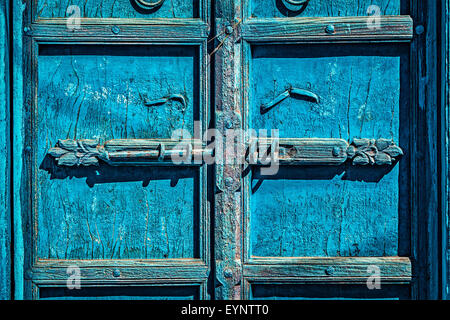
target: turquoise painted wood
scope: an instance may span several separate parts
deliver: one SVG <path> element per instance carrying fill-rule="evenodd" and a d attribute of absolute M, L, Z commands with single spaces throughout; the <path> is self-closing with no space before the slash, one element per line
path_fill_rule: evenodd
<path fill-rule="evenodd" d="M 206 285 L 209 274 L 209 221 L 207 209 L 206 167 L 200 164 L 195 166 L 175 166 L 162 163 L 138 166 L 126 162 L 114 167 L 103 161 L 92 167 L 61 165 L 50 152 L 63 139 L 92 139 L 110 146 L 119 141 L 143 141 L 159 147 L 161 152 L 170 153 L 165 147 L 175 130 L 185 131 L 181 138 L 189 139 L 194 136 L 194 121 L 201 135 L 208 120 L 206 83 L 207 75 L 206 52 L 206 1 L 179 2 L 169 0 L 149 11 L 136 6 L 141 1 L 72 3 L 28 1 L 26 7 L 15 7 L 15 14 L 23 18 L 26 24 L 34 21 L 33 28 L 21 28 L 25 33 L 32 31 L 33 35 L 15 39 L 15 51 L 23 53 L 23 62 L 14 64 L 26 85 L 22 89 L 17 85 L 15 101 L 30 101 L 29 105 L 16 102 L 15 122 L 16 146 L 24 163 L 15 169 L 17 197 L 15 225 L 20 232 L 16 238 L 16 299 L 207 299 L 210 294 Z M 65 10 L 68 4 L 80 5 L 83 23 L 92 18 L 84 31 L 72 31 L 61 18 L 66 16 Z M 67 267 L 79 266 L 82 290 L 73 291 L 64 286 L 68 278 Z M 150 25 L 141 20 L 129 18 L 160 18 L 159 23 Z M 86 163 L 81 151 L 73 156 L 82 158 L 77 164 Z M 89 154 L 80 141 L 80 148 Z M 107 18 L 115 18 L 113 25 Z M 31 221 L 22 226 L 21 221 Z"/>
<path fill-rule="evenodd" d="M 92 18 L 140 18 L 144 19 L 161 18 L 198 18 L 200 15 L 201 0 L 171 0 L 161 1 L 161 5 L 153 8 L 145 9 L 147 8 L 139 5 L 139 1 L 133 0 L 129 1 L 101 0 L 89 1 L 79 0 L 61 3 L 61 0 L 38 0 L 37 7 L 38 16 L 44 18 L 64 18 L 73 15 L 74 11 L 70 10 L 70 6 L 78 6 L 80 9 L 80 16 Z"/>
<path fill-rule="evenodd" d="M 410 168 L 410 138 L 412 125 L 410 80 L 413 70 L 410 63 L 410 44 L 375 43 L 384 40 L 369 32 L 363 41 L 354 30 L 367 30 L 367 19 L 351 18 L 346 16 L 366 16 L 369 5 L 379 5 L 381 15 L 411 14 L 405 1 L 381 1 L 377 3 L 360 1 L 309 1 L 296 9 L 286 1 L 261 1 L 253 0 L 243 4 L 248 24 L 243 26 L 243 84 L 244 90 L 243 101 L 244 127 L 256 129 L 278 129 L 281 138 L 340 138 L 349 142 L 359 138 L 385 138 L 394 141 L 404 150 L 404 157 L 390 166 L 357 167 L 347 164 L 332 166 L 282 166 L 276 175 L 264 176 L 257 167 L 252 168 L 244 179 L 245 254 L 244 259 L 244 294 L 246 298 L 261 299 L 407 299 L 411 297 L 411 278 L 399 281 L 387 291 L 370 292 L 365 285 L 356 285 L 358 274 L 364 278 L 369 265 L 379 266 L 384 276 L 393 276 L 400 270 L 390 264 L 400 257 L 406 257 L 399 264 L 409 261 L 413 244 L 411 235 Z M 344 287 L 333 286 L 330 281 L 338 281 L 347 275 Z M 366 264 L 359 274 L 352 263 Z M 313 279 L 322 284 L 312 286 L 307 282 Z M 352 265 L 341 269 L 340 263 L 348 263 Z M 382 265 L 377 257 L 386 257 Z M 289 96 L 281 98 L 284 92 L 290 92 Z M 327 41 L 319 45 L 316 40 Z"/>
<path fill-rule="evenodd" d="M 0 124 L 0 142 L 10 140 L 13 160 L 14 297 L 18 299 L 406 299 L 437 296 L 437 203 L 437 116 L 436 79 L 435 24 L 427 15 L 433 16 L 437 8 L 428 2 L 395 0 L 361 1 L 307 1 L 299 7 L 291 0 L 178 1 L 166 0 L 146 10 L 144 1 L 93 0 L 89 1 L 30 0 L 14 2 L 12 123 L 13 137 L 8 137 L 8 112 Z M 175 129 L 185 129 L 191 136 L 210 127 L 226 135 L 226 129 L 279 129 L 283 153 L 277 175 L 262 175 L 259 165 L 174 165 L 165 160 L 170 152 L 179 152 L 167 141 Z M 2 256 L 8 258 L 9 200 L 7 191 L 1 204 Z M 81 28 L 73 31 L 66 24 L 68 5 L 80 6 Z M 369 5 L 380 6 L 381 21 L 379 29 L 368 30 L 366 14 Z M 373 265 L 381 269 L 382 290 L 369 290 L 365 284 Z M 81 290 L 70 290 L 66 285 L 69 266 L 80 267 Z M 0 163 L 1 173 L 10 170 L 8 161 Z M 203 146 L 185 153 L 209 153 Z M 425 33 L 414 33 L 420 23 L 425 23 Z M 8 97 L 0 96 L 0 102 L 8 108 Z M 251 148 L 272 142 L 261 140 Z M 8 187 L 7 173 L 0 181 Z"/>
<path fill-rule="evenodd" d="M 370 14 L 387 15 L 397 15 L 401 12 L 401 6 L 407 1 L 397 0 L 392 1 L 388 0 L 348 0 L 326 1 L 310 0 L 307 4 L 295 4 L 303 1 L 281 0 L 249 0 L 251 4 L 250 8 L 251 16 L 261 18 L 284 17 L 312 17 L 357 16 L 368 16 L 368 12 L 369 6 L 376 6 L 380 9 L 374 9 L 370 10 Z"/>
<path fill-rule="evenodd" d="M 125 300 L 199 300 L 199 290 L 195 287 L 171 286 L 141 286 L 137 287 L 127 286 L 128 287 L 86 288 L 76 291 L 65 288 L 45 288 L 40 290 L 40 300 Z"/>
<path fill-rule="evenodd" d="M 11 244 L 12 240 L 11 231 L 10 188 L 10 123 L 9 110 L 10 94 L 9 53 L 10 45 L 9 41 L 10 37 L 9 26 L 9 12 L 10 8 L 7 2 L 0 3 L 0 144 L 1 152 L 3 156 L 0 161 L 0 262 L 0 300 L 6 300 L 11 298 Z"/>
<path fill-rule="evenodd" d="M 187 130 L 193 134 L 193 123 L 198 114 L 198 56 L 194 47 L 115 47 L 79 46 L 75 48 L 68 46 L 41 46 L 38 59 L 38 138 L 37 143 L 38 173 L 37 256 L 42 259 L 75 259 L 190 258 L 198 257 L 198 233 L 195 232 L 199 216 L 199 170 L 138 169 L 132 168 L 111 169 L 107 167 L 83 170 L 58 168 L 51 157 L 47 157 L 47 152 L 61 138 L 92 138 L 104 140 L 117 139 L 169 138 L 175 129 Z M 156 106 L 145 106 L 144 99 L 158 99 L 172 94 L 181 94 L 186 98 L 187 106 L 175 100 Z"/>
<path fill-rule="evenodd" d="M 407 49 L 382 46 L 373 48 L 351 45 L 292 46 L 252 46 L 249 75 L 250 81 L 250 106 L 249 115 L 251 127 L 257 129 L 278 129 L 280 137 L 339 138 L 350 141 L 363 137 L 386 138 L 399 142 L 401 124 L 407 120 L 401 118 L 401 109 L 407 110 L 408 104 L 401 88 L 407 86 L 406 75 L 401 80 L 402 70 L 407 69 Z M 399 233 L 402 220 L 407 219 L 401 211 L 402 201 L 406 204 L 407 200 L 400 199 L 401 192 L 399 183 L 401 174 L 400 165 L 390 169 L 375 168 L 356 168 L 343 166 L 339 168 L 314 168 L 282 169 L 276 177 L 264 177 L 253 171 L 250 200 L 251 214 L 250 220 L 251 256 L 393 256 L 406 254 L 409 245 L 405 242 L 399 252 Z M 298 96 L 285 100 L 267 112 L 261 112 L 260 106 L 275 97 L 287 87 L 304 88 L 316 94 L 320 98 L 313 102 Z"/>
<path fill-rule="evenodd" d="M 403 300 L 408 299 L 409 293 L 407 287 L 387 285 L 381 290 L 370 290 L 364 285 L 328 285 L 324 284 L 306 285 L 292 284 L 294 285 L 279 285 L 257 284 L 252 289 L 252 298 L 256 300 L 276 300 L 280 299 L 285 300 Z"/>

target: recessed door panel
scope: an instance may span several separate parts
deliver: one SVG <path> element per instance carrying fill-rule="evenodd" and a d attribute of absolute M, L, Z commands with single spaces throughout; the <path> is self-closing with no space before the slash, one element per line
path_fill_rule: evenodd
<path fill-rule="evenodd" d="M 275 300 L 364 300 L 399 300 L 408 299 L 410 288 L 407 286 L 396 286 L 385 284 L 382 288 L 370 290 L 365 284 L 348 285 L 324 284 L 311 284 L 307 285 L 295 284 L 252 284 L 251 289 L 252 299 Z"/>
<path fill-rule="evenodd" d="M 406 105 L 408 59 L 403 49 L 399 47 L 351 45 L 338 46 L 328 45 L 310 45 L 306 46 L 288 45 L 282 46 L 253 46 L 251 51 L 250 72 L 250 126 L 256 129 L 278 129 L 280 137 L 335 138 L 349 139 L 370 137 L 376 138 L 399 139 L 400 109 Z M 278 103 L 274 103 L 281 94 L 294 89 L 304 90 L 314 96 L 303 96 L 294 92 L 286 99 Z"/>
<path fill-rule="evenodd" d="M 400 0 L 391 1 L 387 0 L 344 0 L 333 1 L 325 0 L 312 0 L 308 1 L 294 0 L 251 0 L 251 16 L 261 18 L 286 17 L 324 17 L 347 16 L 365 16 L 370 14 L 387 15 L 398 15 L 400 12 L 402 1 Z M 373 7 L 368 13 L 369 6 L 377 6 L 377 8 Z"/>
<path fill-rule="evenodd" d="M 199 258 L 199 172 L 198 168 L 179 168 L 175 169 L 163 168 L 126 167 L 114 168 L 104 164 L 94 168 L 58 168 L 52 159 L 45 159 L 41 166 L 46 166 L 46 170 L 40 170 L 37 196 L 39 200 L 36 225 L 37 233 L 38 259 L 159 259 L 182 258 Z"/>
<path fill-rule="evenodd" d="M 300 168 L 282 167 L 276 176 L 262 176 L 256 169 L 252 174 L 252 189 L 250 197 L 251 216 L 250 223 L 251 255 L 264 257 L 345 256 L 398 256 L 399 236 L 399 169 L 394 167 L 389 173 L 385 170 L 352 168 L 348 166 L 337 167 L 304 167 Z"/>
<path fill-rule="evenodd" d="M 101 46 L 95 45 L 63 46 L 44 46 L 40 47 L 38 61 L 38 112 L 40 131 L 40 149 L 42 153 L 59 139 L 120 139 L 171 138 L 173 131 L 177 129 L 186 130 L 193 134 L 194 120 L 199 120 L 199 65 L 198 48 L 193 46 Z M 175 95 L 179 99 L 167 99 Z"/>
<path fill-rule="evenodd" d="M 48 287 L 40 288 L 39 293 L 40 294 L 39 299 L 42 300 L 195 300 L 199 299 L 200 288 L 195 286 L 121 286 L 111 286 L 107 287 L 88 287 L 78 290 L 70 290 L 64 287 Z"/>
<path fill-rule="evenodd" d="M 158 18 L 199 18 L 199 7 L 203 1 L 201 0 L 169 0 L 149 1 L 129 0 L 125 1 L 107 0 L 96 0 L 87 2 L 83 0 L 75 0 L 68 3 L 62 4 L 60 0 L 38 0 L 37 7 L 38 16 L 42 18 L 63 18 L 74 14 L 73 7 L 69 6 L 78 6 L 81 17 L 90 18 L 141 18 L 145 19 Z M 145 3 L 150 3 L 154 5 L 146 6 Z"/>

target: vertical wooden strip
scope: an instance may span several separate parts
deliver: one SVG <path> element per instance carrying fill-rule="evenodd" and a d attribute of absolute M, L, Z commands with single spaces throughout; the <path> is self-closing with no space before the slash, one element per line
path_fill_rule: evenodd
<path fill-rule="evenodd" d="M 437 57 L 437 5 L 435 1 L 419 1 L 411 0 L 412 16 L 415 23 L 415 36 L 411 50 L 411 65 L 413 77 L 413 88 L 418 88 L 414 93 L 412 106 L 413 130 L 415 134 L 413 138 L 412 180 L 413 186 L 412 195 L 413 217 L 412 221 L 413 237 L 413 250 L 412 254 L 416 262 L 415 268 L 417 275 L 416 288 L 413 298 L 426 299 L 437 299 L 439 295 L 439 271 L 440 249 L 439 236 L 440 232 L 439 221 L 439 203 L 438 194 L 439 190 L 438 175 L 438 116 L 439 110 L 437 102 Z"/>
<path fill-rule="evenodd" d="M 9 77 L 9 1 L 0 2 L 0 152 L 4 156 L 0 158 L 0 262 L 0 299 L 3 300 L 11 299 L 11 251 L 10 188 L 9 180 L 10 174 L 10 157 L 9 143 L 10 139 L 9 112 L 9 89 L 10 91 Z"/>
<path fill-rule="evenodd" d="M 13 94 L 12 98 L 13 104 L 12 124 L 13 128 L 12 161 L 14 162 L 12 180 L 14 194 L 13 201 L 13 219 L 14 239 L 13 243 L 14 247 L 14 286 L 15 290 L 13 299 L 20 300 L 24 298 L 24 252 L 23 233 L 22 210 L 25 199 L 21 196 L 24 192 L 22 184 L 23 170 L 22 152 L 23 148 L 24 134 L 23 109 L 25 100 L 23 92 L 24 88 L 23 83 L 23 19 L 24 13 L 27 3 L 19 0 L 12 1 L 13 20 L 14 22 L 12 31 L 13 43 L 12 70 L 13 77 L 12 78 Z"/>
<path fill-rule="evenodd" d="M 450 236 L 449 213 L 450 191 L 450 144 L 450 127 L 449 123 L 450 119 L 450 33 L 450 0 L 443 1 L 441 26 L 442 30 L 441 47 L 441 84 L 442 88 L 441 97 L 441 135 L 441 147 L 442 151 L 441 160 L 441 165 L 442 173 L 441 177 L 442 197 L 441 201 L 442 215 L 442 231 L 443 235 L 442 266 L 443 270 L 442 275 L 442 299 L 450 299 L 450 275 L 449 271 L 450 267 Z"/>
<path fill-rule="evenodd" d="M 215 298 L 221 300 L 241 299 L 242 272 L 241 227 L 241 194 L 239 190 L 241 183 L 241 172 L 240 165 L 227 164 L 223 165 L 219 164 L 216 167 L 216 181 L 217 191 L 215 197 L 215 230 L 214 234 L 215 242 Z M 216 129 L 224 136 L 228 129 L 238 129 L 242 127 L 240 104 L 237 102 L 241 91 L 239 87 L 240 65 L 240 45 L 236 42 L 239 36 L 240 12 L 240 0 L 233 1 L 216 1 L 215 13 L 216 17 L 215 26 L 217 37 L 212 50 L 212 58 L 215 64 L 215 87 Z"/>

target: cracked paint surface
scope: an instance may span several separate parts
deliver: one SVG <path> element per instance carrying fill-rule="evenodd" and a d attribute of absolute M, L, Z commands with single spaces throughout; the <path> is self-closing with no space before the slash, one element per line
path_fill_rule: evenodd
<path fill-rule="evenodd" d="M 251 16 L 260 18 L 283 17 L 292 17 L 297 16 L 301 17 L 352 16 L 366 16 L 368 7 L 372 5 L 379 6 L 381 15 L 397 15 L 401 13 L 401 0 L 344 0 L 322 1 L 310 1 L 307 6 L 304 6 L 301 10 L 297 10 L 298 6 L 285 5 L 285 0 L 251 0 Z M 289 7 L 293 10 L 288 10 Z"/>
<path fill-rule="evenodd" d="M 129 167 L 113 168 L 103 165 L 90 169 L 57 167 L 52 159 L 46 156 L 48 150 L 61 138 L 95 138 L 103 140 L 126 138 L 170 138 L 173 129 L 182 128 L 192 131 L 194 118 L 194 107 L 197 97 L 195 82 L 196 50 L 191 47 L 139 47 L 131 46 L 126 48 L 87 46 L 71 47 L 44 47 L 40 51 L 38 68 L 37 147 L 37 245 L 39 258 L 68 259 L 190 258 L 198 256 L 198 245 L 196 229 L 198 222 L 198 169 Z M 174 93 L 182 93 L 188 99 L 186 108 L 175 100 L 161 105 L 150 107 L 144 105 L 143 96 L 159 98 Z"/>
<path fill-rule="evenodd" d="M 405 132 L 400 132 L 401 116 L 400 110 L 407 105 L 407 99 L 401 100 L 402 67 L 405 63 L 405 51 L 381 46 L 377 48 L 349 46 L 274 46 L 253 46 L 250 67 L 250 123 L 252 128 L 279 129 L 281 137 L 322 138 L 341 138 L 351 142 L 354 138 L 368 137 L 393 139 L 403 144 L 406 138 Z M 251 177 L 250 207 L 251 217 L 250 228 L 251 256 L 278 256 L 283 257 L 306 256 L 393 256 L 406 253 L 409 243 L 400 239 L 399 234 L 407 214 L 399 205 L 400 194 L 406 194 L 399 183 L 407 174 L 397 165 L 390 168 L 354 168 L 345 165 L 337 167 L 316 168 L 312 167 L 292 168 L 282 168 L 277 176 L 266 177 L 254 170 Z M 293 98 L 285 100 L 266 113 L 261 113 L 259 105 L 276 97 L 281 91 L 290 86 L 309 90 L 319 96 L 319 103 Z"/>

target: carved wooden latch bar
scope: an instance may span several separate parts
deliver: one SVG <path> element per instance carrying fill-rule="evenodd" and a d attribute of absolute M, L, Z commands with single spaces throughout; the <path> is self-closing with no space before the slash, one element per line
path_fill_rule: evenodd
<path fill-rule="evenodd" d="M 286 139 L 254 139 L 249 143 L 247 155 L 247 160 L 249 164 L 257 164 L 266 163 L 267 158 L 271 158 L 279 161 L 280 165 L 340 165 L 348 161 L 355 165 L 392 165 L 397 159 L 403 155 L 402 149 L 396 145 L 392 140 L 384 139 L 355 139 L 350 144 L 346 141 L 342 139 L 316 139 L 312 138 L 294 139 L 284 138 Z M 276 156 L 273 156 L 272 152 L 277 152 Z"/>
<path fill-rule="evenodd" d="M 56 159 L 58 165 L 69 166 L 86 166 L 99 165 L 99 159 L 111 165 L 168 165 L 185 164 L 201 165 L 202 161 L 190 161 L 194 159 L 204 159 L 205 156 L 212 157 L 214 153 L 214 149 L 202 148 L 201 141 L 186 140 L 119 139 L 111 140 L 103 144 L 96 140 L 59 140 L 56 146 L 47 152 Z M 389 140 L 385 139 L 356 139 L 350 144 L 341 139 L 254 139 L 247 146 L 247 160 L 249 164 L 263 164 L 267 158 L 271 158 L 283 165 L 339 165 L 349 161 L 354 165 L 392 165 L 403 153 L 402 149 Z"/>
<path fill-rule="evenodd" d="M 201 148 L 201 143 L 194 140 L 179 140 L 181 141 L 169 140 L 135 139 L 120 139 L 110 140 L 103 144 L 96 140 L 85 139 L 87 140 L 59 140 L 56 146 L 50 149 L 48 153 L 56 159 L 58 165 L 69 166 L 86 166 L 99 165 L 99 159 L 111 165 L 150 165 L 154 164 L 161 165 L 167 165 L 178 164 L 174 161 L 174 158 L 185 164 L 199 165 L 201 163 L 190 161 L 194 158 L 202 158 L 207 154 L 212 156 L 212 150 Z"/>

